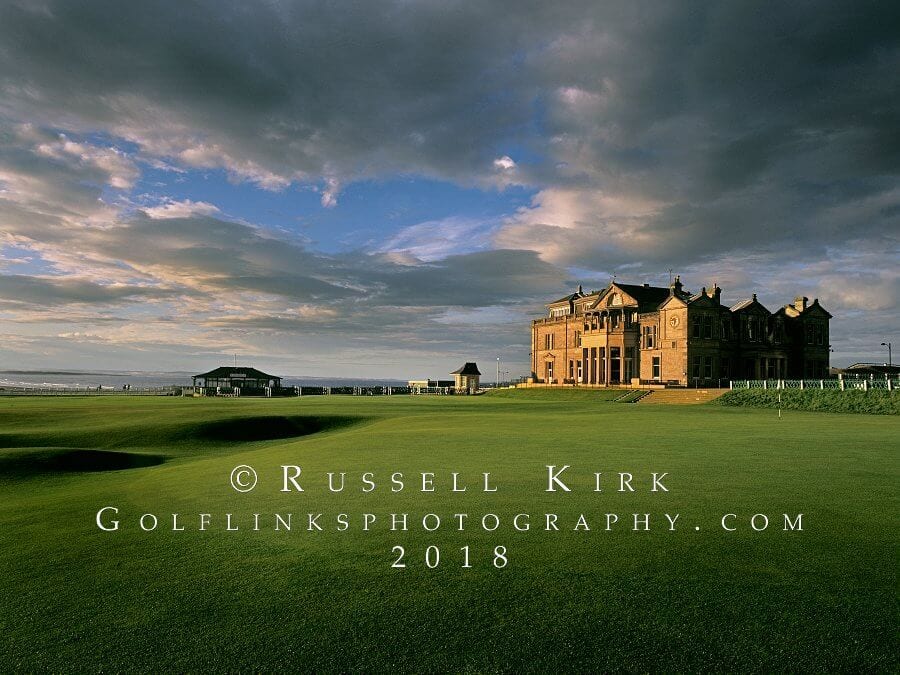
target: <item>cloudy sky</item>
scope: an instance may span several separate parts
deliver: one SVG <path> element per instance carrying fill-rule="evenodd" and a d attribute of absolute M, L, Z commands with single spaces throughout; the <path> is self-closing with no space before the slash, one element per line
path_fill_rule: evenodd
<path fill-rule="evenodd" d="M 681 2 L 413 1 L 309 2 L 0 0 L 0 369 L 49 367 L 199 371 L 232 359 L 283 374 L 358 376 L 438 376 L 471 359 L 491 374 L 498 355 L 515 376 L 528 370 L 529 319 L 576 285 L 599 289 L 610 280 L 664 284 L 672 268 L 693 291 L 717 281 L 733 303 L 755 291 L 771 311 L 800 294 L 815 297 L 833 314 L 834 362 L 886 359 L 881 343 L 898 336 L 900 289 L 900 4 L 880 2 Z"/>

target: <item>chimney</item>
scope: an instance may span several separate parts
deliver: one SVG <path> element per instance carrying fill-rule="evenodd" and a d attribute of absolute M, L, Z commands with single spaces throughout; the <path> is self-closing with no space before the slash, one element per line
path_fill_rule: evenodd
<path fill-rule="evenodd" d="M 680 275 L 676 275 L 673 282 L 670 285 L 670 295 L 680 295 L 682 292 L 683 286 L 680 280 Z"/>
<path fill-rule="evenodd" d="M 803 312 L 807 308 L 808 298 L 804 296 L 796 296 L 793 304 L 795 309 L 799 312 Z"/>
<path fill-rule="evenodd" d="M 577 291 L 579 295 L 583 294 L 582 284 L 579 284 Z"/>
<path fill-rule="evenodd" d="M 710 296 L 716 304 L 721 304 L 721 289 L 715 282 Z"/>

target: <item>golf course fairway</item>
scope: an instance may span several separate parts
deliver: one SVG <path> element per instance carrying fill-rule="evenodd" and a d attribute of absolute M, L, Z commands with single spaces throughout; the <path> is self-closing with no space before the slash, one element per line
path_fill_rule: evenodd
<path fill-rule="evenodd" d="M 0 667 L 4 671 L 148 671 L 244 670 L 373 671 L 889 671 L 897 669 L 897 514 L 900 471 L 900 419 L 893 417 L 717 407 L 615 404 L 608 391 L 476 396 L 327 396 L 284 399 L 140 398 L 0 398 Z"/>

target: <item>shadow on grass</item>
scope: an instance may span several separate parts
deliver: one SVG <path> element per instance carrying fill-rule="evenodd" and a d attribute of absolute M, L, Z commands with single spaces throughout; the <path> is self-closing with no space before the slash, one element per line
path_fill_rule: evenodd
<path fill-rule="evenodd" d="M 188 447 L 196 451 L 199 445 L 214 448 L 239 443 L 297 438 L 320 432 L 347 427 L 367 421 L 371 418 L 352 416 L 277 416 L 273 415 L 231 418 L 158 426 L 144 419 L 137 424 L 118 426 L 108 430 L 102 428 L 87 430 L 64 429 L 50 433 L 38 429 L 30 433 L 0 434 L 0 449 L 54 448 L 75 450 L 92 447 L 95 451 L 129 450 L 135 447 L 145 448 L 166 447 L 168 455 L 173 449 Z"/>
<path fill-rule="evenodd" d="M 185 430 L 187 437 L 219 442 L 246 442 L 285 439 L 305 436 L 319 432 L 351 426 L 366 421 L 365 418 L 356 417 L 326 416 L 321 417 L 307 416 L 260 416 L 256 417 L 235 418 L 199 424 L 194 428 Z"/>
<path fill-rule="evenodd" d="M 10 453 L 0 454 L 0 476 L 21 477 L 63 473 L 96 472 L 111 471 L 138 468 L 159 465 L 166 461 L 165 456 L 89 449 L 57 448 L 43 448 L 38 450 L 16 451 Z"/>

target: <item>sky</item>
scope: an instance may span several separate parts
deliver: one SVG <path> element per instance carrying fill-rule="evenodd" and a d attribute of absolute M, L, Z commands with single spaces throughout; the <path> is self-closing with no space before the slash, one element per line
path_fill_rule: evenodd
<path fill-rule="evenodd" d="M 575 287 L 602 288 L 611 280 L 666 285 L 672 269 L 692 291 L 717 282 L 729 304 L 755 294 L 772 311 L 804 294 L 832 312 L 833 364 L 887 360 L 881 342 L 897 342 L 900 287 L 900 4 L 879 2 L 640 1 L 606 2 L 368 0 L 356 2 L 186 0 L 149 2 L 0 0 L 0 368 L 196 371 L 237 361 L 278 374 L 347 377 L 439 377 L 473 359 L 492 380 L 497 357 L 512 377 L 528 373 L 529 321 Z"/>

